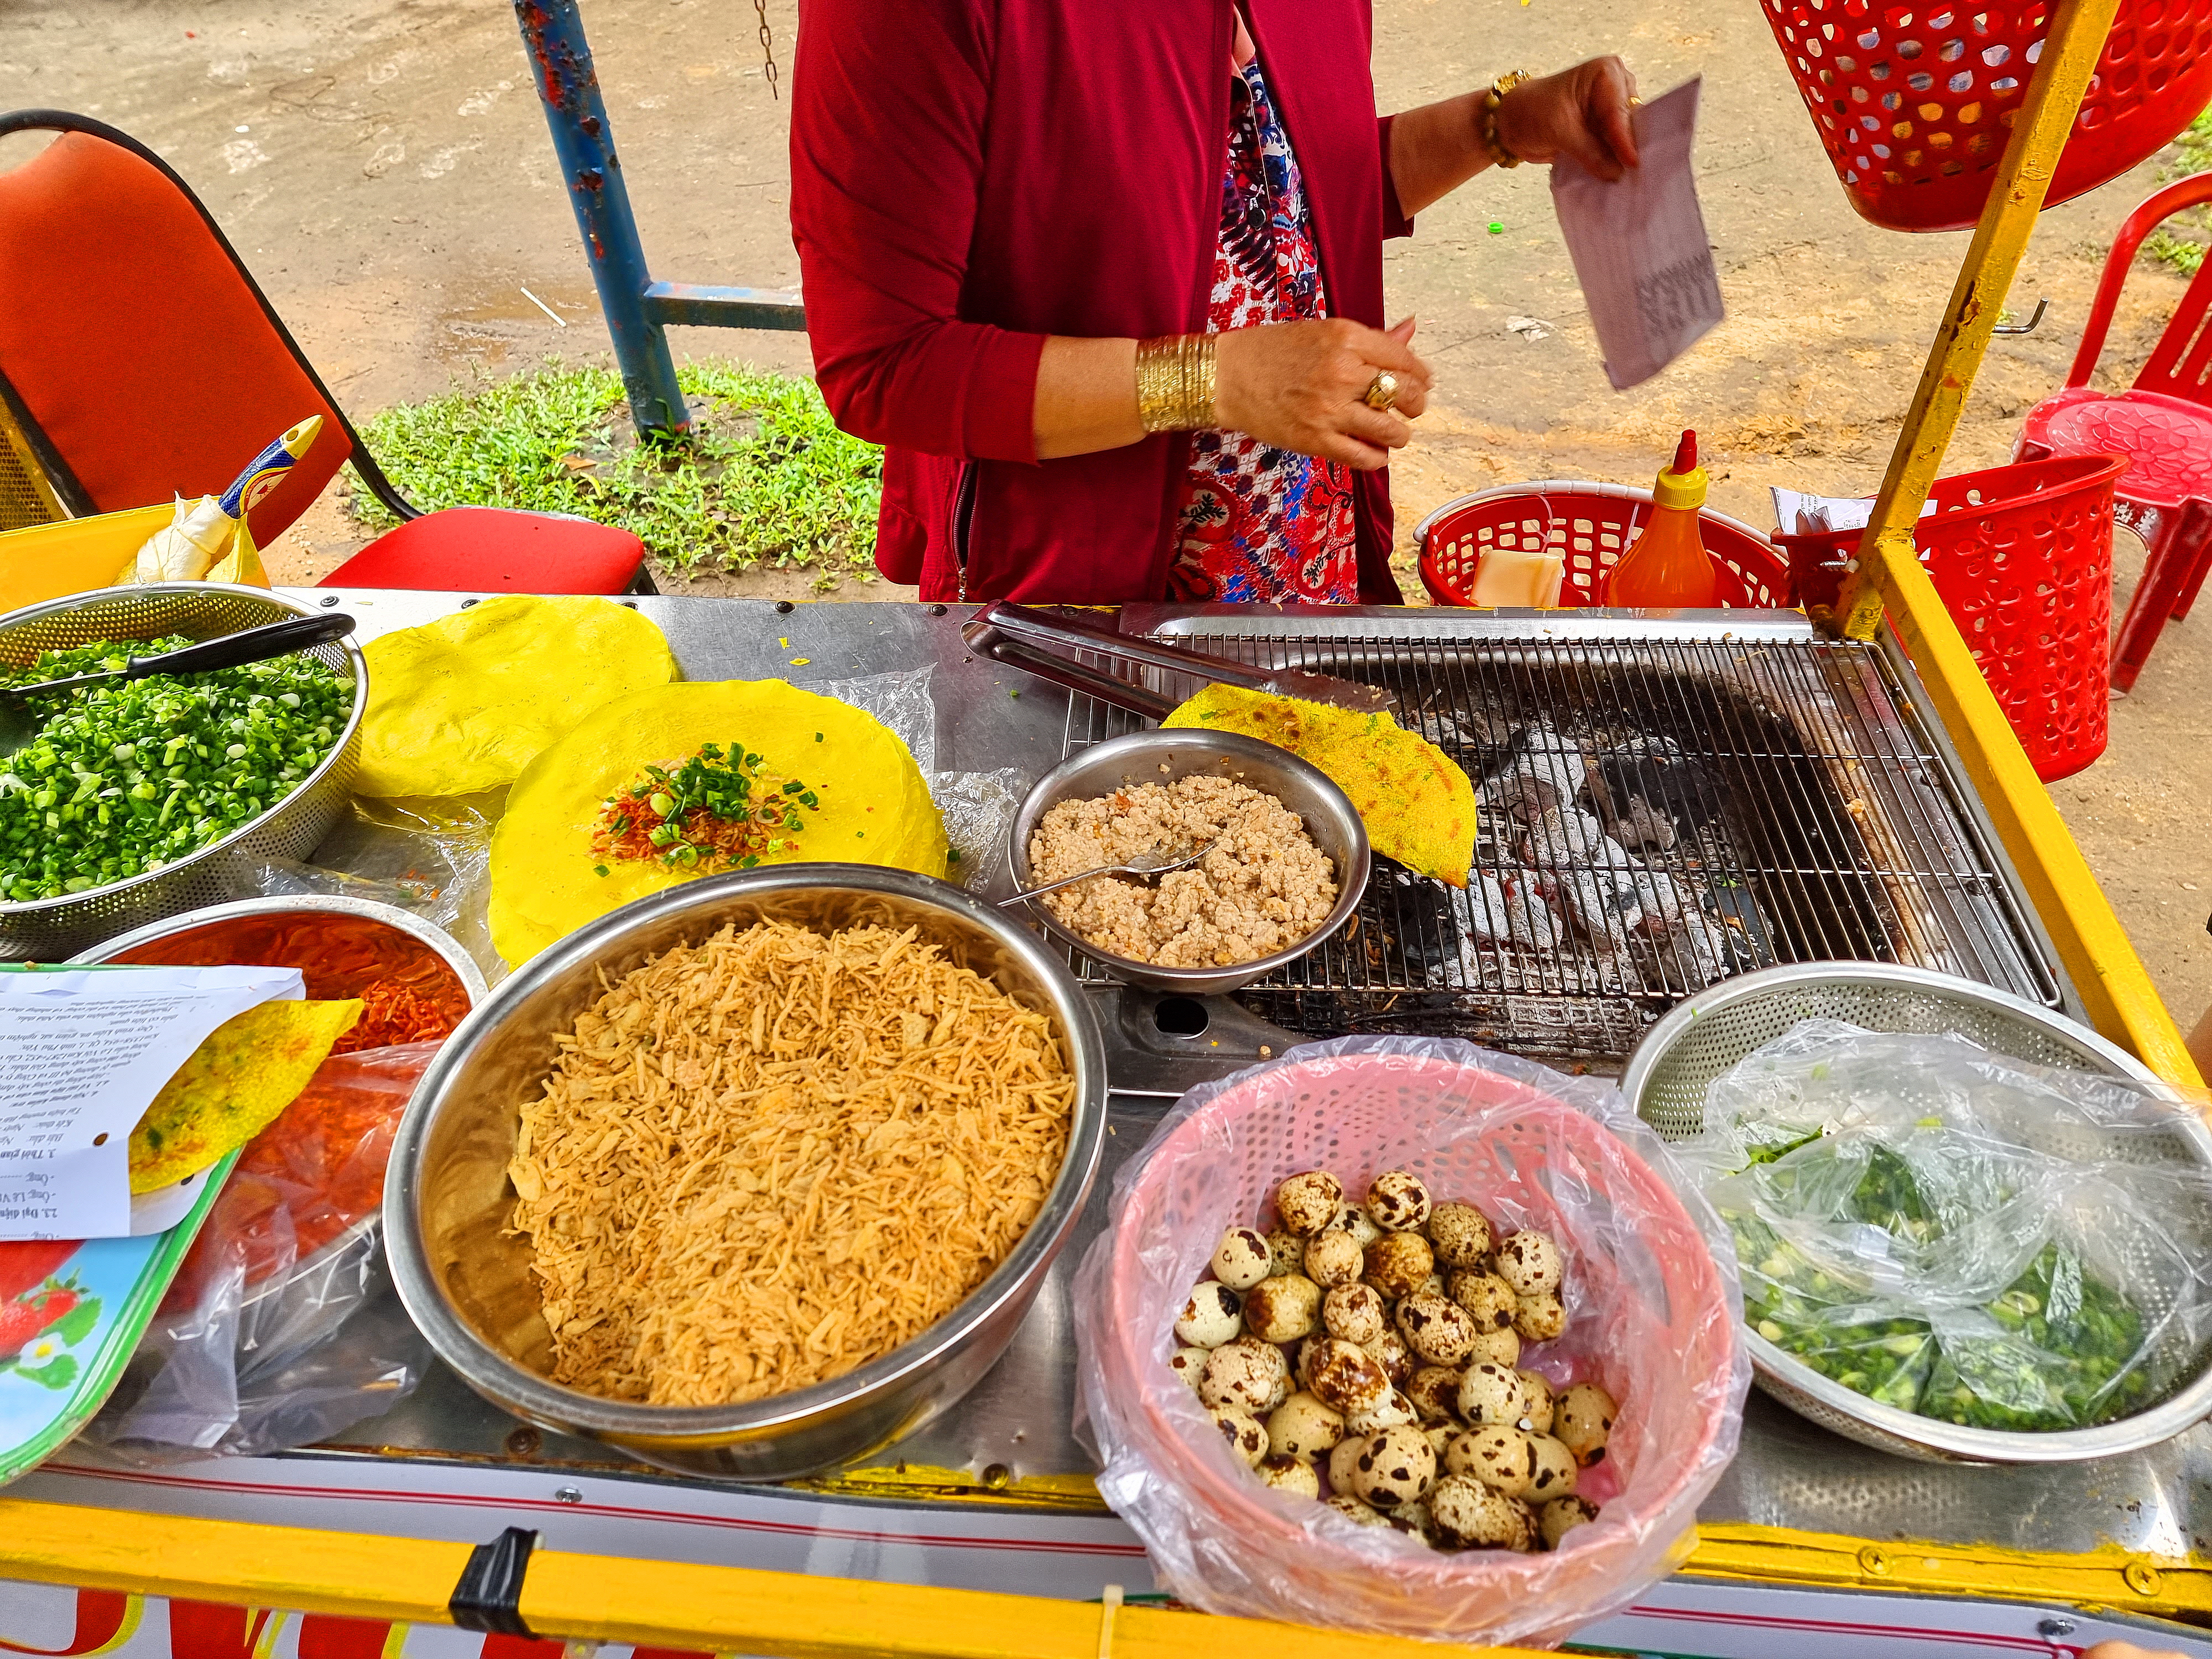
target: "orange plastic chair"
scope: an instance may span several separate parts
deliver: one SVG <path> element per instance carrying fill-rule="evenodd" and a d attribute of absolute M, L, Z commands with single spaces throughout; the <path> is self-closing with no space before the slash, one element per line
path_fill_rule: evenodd
<path fill-rule="evenodd" d="M 392 486 L 217 225 L 186 184 L 158 156 L 119 131 L 79 115 L 37 109 L 0 115 L 0 134 L 50 131 L 60 136 L 0 181 L 0 397 L 64 508 L 78 517 L 167 502 L 175 495 L 219 494 L 273 436 L 313 413 L 325 417 L 324 438 L 247 516 L 256 541 L 264 546 L 295 520 L 349 459 L 365 486 L 403 521 L 325 579 L 324 586 L 575 593 L 648 591 L 642 544 L 628 532 L 568 517 L 483 508 L 424 514 Z"/>
<path fill-rule="evenodd" d="M 2055 455 L 2125 454 L 2131 463 L 2116 489 L 2116 521 L 2135 532 L 2149 548 L 2146 568 L 2118 634 L 2112 652 L 2111 684 L 2122 693 L 2131 690 L 2166 622 L 2185 618 L 2212 566 L 2212 259 L 2201 267 L 2132 388 L 2114 396 L 2089 387 L 2129 267 L 2147 234 L 2172 214 L 2212 200 L 2212 171 L 2180 180 L 2145 200 L 2124 222 L 2110 252 L 2066 386 L 2028 413 L 2014 452 L 2016 460 L 2035 460 Z"/>

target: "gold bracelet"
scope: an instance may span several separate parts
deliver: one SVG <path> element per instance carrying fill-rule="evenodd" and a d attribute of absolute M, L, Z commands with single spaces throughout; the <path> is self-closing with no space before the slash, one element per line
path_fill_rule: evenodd
<path fill-rule="evenodd" d="M 1218 424 L 1215 409 L 1215 337 L 1208 333 L 1156 337 L 1139 342 L 1136 356 L 1137 389 L 1140 423 L 1146 432 L 1201 430 Z"/>
<path fill-rule="evenodd" d="M 1509 169 L 1522 165 L 1522 158 L 1511 152 L 1500 140 L 1498 131 L 1498 115 L 1505 96 L 1520 85 L 1534 78 L 1528 70 L 1513 70 L 1497 77 L 1485 95 L 1480 137 L 1494 165 Z"/>

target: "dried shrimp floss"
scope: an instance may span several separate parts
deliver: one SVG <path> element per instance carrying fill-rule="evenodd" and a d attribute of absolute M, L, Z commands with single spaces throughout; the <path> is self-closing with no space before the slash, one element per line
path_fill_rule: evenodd
<path fill-rule="evenodd" d="M 981 1283 L 1033 1222 L 1064 1159 L 1075 1087 L 1049 1021 L 905 933 L 866 927 L 826 936 L 789 924 L 763 924 L 670 951 L 611 985 L 566 1037 L 541 1098 L 525 1106 L 510 1173 L 519 1196 L 513 1228 L 529 1239 L 553 1345 L 552 1380 L 606 1397 L 676 1407 L 753 1401 L 840 1376 L 921 1334 Z"/>

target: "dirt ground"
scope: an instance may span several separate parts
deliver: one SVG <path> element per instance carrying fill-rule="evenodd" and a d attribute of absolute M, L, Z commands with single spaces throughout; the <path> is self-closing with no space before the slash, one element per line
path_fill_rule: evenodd
<path fill-rule="evenodd" d="M 1628 395 L 1607 388 L 1539 168 L 1486 174 L 1388 252 L 1392 310 L 1414 315 L 1441 384 L 1419 440 L 1393 474 L 1403 553 L 1419 517 L 1456 495 L 1502 482 L 1569 476 L 1645 483 L 1684 424 L 1699 428 L 1720 510 L 1770 526 L 1769 484 L 1845 495 L 1874 490 L 1966 242 L 1964 234 L 1907 237 L 1866 225 L 1846 205 L 1754 0 L 1714 7 L 1667 0 L 1376 0 L 1376 80 L 1385 108 L 1462 91 L 1507 66 L 1554 67 L 1607 49 L 1622 52 L 1650 93 L 1705 76 L 1698 173 L 1730 318 L 1681 363 Z M 508 6 L 482 0 L 0 0 L 0 108 L 50 106 L 98 115 L 152 143 L 201 191 L 349 410 L 356 415 L 550 359 L 605 362 L 606 340 Z M 751 10 L 738 0 L 591 0 L 586 17 L 653 272 L 690 282 L 792 287 L 783 102 L 769 96 Z M 2178 1018 L 2189 1024 L 2212 996 L 2212 866 L 2203 816 L 2212 732 L 2212 611 L 2166 632 L 2133 696 L 2114 703 L 2111 750 L 2055 795 Z M 2112 228 L 2155 180 L 2157 161 L 2045 216 L 2013 295 L 2015 313 L 2051 301 L 2039 331 L 1994 346 L 1946 468 L 1954 472 L 2005 461 L 2024 412 L 2064 379 Z M 2142 264 L 2130 280 L 2099 380 L 2126 385 L 2184 287 L 2165 270 Z M 364 539 L 331 495 L 269 551 L 281 580 L 313 580 Z M 677 330 L 678 351 L 744 356 L 789 371 L 810 367 L 801 336 Z M 808 599 L 808 572 L 761 572 L 694 589 Z M 794 0 L 767 0 L 779 63 L 788 71 Z M 2116 611 L 2126 603 L 2142 553 L 2122 534 Z M 889 584 L 848 582 L 835 598 L 905 598 Z"/>

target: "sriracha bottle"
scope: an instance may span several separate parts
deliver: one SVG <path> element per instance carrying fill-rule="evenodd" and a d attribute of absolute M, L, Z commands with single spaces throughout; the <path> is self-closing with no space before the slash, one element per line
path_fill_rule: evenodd
<path fill-rule="evenodd" d="M 1671 466 L 1657 474 L 1653 515 L 1633 544 L 1610 570 L 1603 602 L 1614 607 L 1711 608 L 1720 604 L 1718 571 L 1700 538 L 1698 510 L 1707 497 L 1708 476 L 1697 462 L 1695 431 L 1684 431 Z"/>

